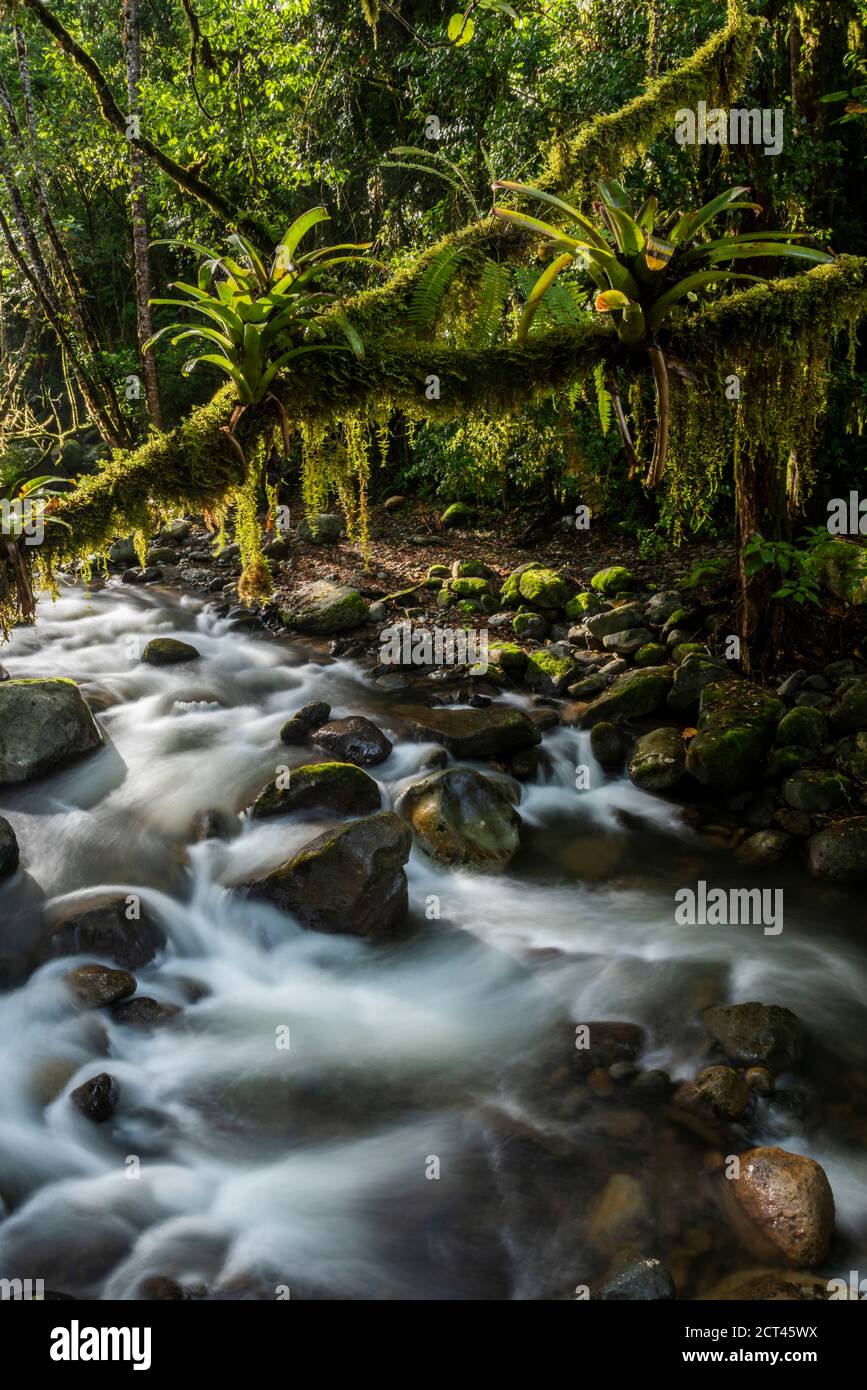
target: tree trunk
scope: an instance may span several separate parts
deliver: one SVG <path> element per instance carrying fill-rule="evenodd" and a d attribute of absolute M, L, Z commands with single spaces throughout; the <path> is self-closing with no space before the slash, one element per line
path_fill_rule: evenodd
<path fill-rule="evenodd" d="M 135 138 L 129 138 L 130 193 L 137 331 L 147 403 L 152 422 L 156 428 L 161 428 L 162 421 L 156 358 L 153 348 L 145 349 L 144 345 L 153 334 L 153 322 L 149 302 L 151 291 L 149 255 L 149 224 L 146 185 L 146 161 Z M 124 44 L 127 80 L 128 115 L 139 115 L 139 95 L 141 52 L 138 0 L 123 0 L 124 26 Z"/>
<path fill-rule="evenodd" d="M 744 547 L 756 533 L 771 541 L 787 539 L 789 535 L 786 469 L 762 446 L 745 455 L 742 449 L 738 451 L 735 467 L 735 492 L 739 578 L 738 611 L 743 669 L 750 675 L 761 677 L 770 674 L 783 647 L 785 616 L 784 601 L 772 599 L 772 594 L 779 585 L 780 577 L 776 568 L 766 566 L 753 575 L 747 575 L 744 562 Z"/>

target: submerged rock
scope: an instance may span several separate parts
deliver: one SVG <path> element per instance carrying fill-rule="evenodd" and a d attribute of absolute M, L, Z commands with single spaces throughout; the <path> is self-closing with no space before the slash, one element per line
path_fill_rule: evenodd
<path fill-rule="evenodd" d="M 472 769 L 452 768 L 434 774 L 413 785 L 401 796 L 396 809 L 410 824 L 426 852 L 435 859 L 449 866 L 496 870 L 503 869 L 518 849 L 521 819 L 502 786 Z"/>
<path fill-rule="evenodd" d="M 17 870 L 20 860 L 20 853 L 17 838 L 11 824 L 4 818 L 0 816 L 0 881 L 10 876 Z"/>
<path fill-rule="evenodd" d="M 359 767 L 352 763 L 333 761 L 306 765 L 290 771 L 288 785 L 282 788 L 275 782 L 269 783 L 257 797 L 251 811 L 251 818 L 256 819 L 298 811 L 316 811 L 336 816 L 363 815 L 379 810 L 381 799 L 378 784 Z"/>
<path fill-rule="evenodd" d="M 541 733 L 524 712 L 509 706 L 490 706 L 483 708 L 437 708 L 417 712 L 413 710 L 412 733 L 417 739 L 439 741 L 455 756 L 461 758 L 481 758 L 494 757 L 534 746 L 541 741 Z"/>
<path fill-rule="evenodd" d="M 774 1072 L 790 1070 L 800 1062 L 803 1045 L 803 1030 L 800 1021 L 792 1011 L 781 1006 L 748 1002 L 740 1004 L 715 1006 L 705 1010 L 702 1016 L 705 1028 L 729 1060 L 740 1066 L 764 1065 Z"/>
<path fill-rule="evenodd" d="M 105 1123 L 115 1111 L 119 1097 L 118 1089 L 114 1079 L 109 1073 L 101 1073 L 89 1079 L 70 1093 L 70 1100 L 83 1115 L 94 1124 Z"/>
<path fill-rule="evenodd" d="M 77 685 L 67 679 L 11 679 L 0 683 L 0 785 L 18 783 L 47 774 L 102 747 L 103 735 Z"/>
<path fill-rule="evenodd" d="M 408 906 L 407 880 L 403 867 L 409 857 L 412 839 L 408 826 L 395 812 L 381 812 L 327 832 L 308 843 L 293 858 L 257 882 L 243 886 L 247 896 L 262 899 L 295 916 L 304 926 L 318 931 L 386 939 L 404 925 Z"/>
<path fill-rule="evenodd" d="M 158 638 L 150 641 L 146 646 L 142 655 L 142 662 L 156 666 L 162 666 L 179 664 L 200 659 L 200 652 L 192 645 L 176 639 L 168 638 Z"/>
<path fill-rule="evenodd" d="M 751 1252 L 759 1258 L 807 1268 L 821 1265 L 827 1257 L 834 1229 L 835 1209 L 832 1191 L 823 1167 L 810 1158 L 775 1147 L 759 1147 L 740 1155 L 740 1177 L 723 1182 L 727 1205 L 735 1232 Z"/>
<path fill-rule="evenodd" d="M 604 1284 L 598 1294 L 598 1299 L 612 1301 L 653 1301 L 673 1300 L 676 1296 L 675 1286 L 670 1274 L 657 1259 L 643 1259 L 630 1265 Z"/>
<path fill-rule="evenodd" d="M 662 727 L 642 736 L 637 742 L 628 766 L 629 779 L 638 787 L 648 791 L 658 792 L 672 788 L 682 779 L 686 769 L 686 755 L 680 730 Z"/>
<path fill-rule="evenodd" d="M 280 618 L 285 625 L 303 632 L 324 634 L 345 631 L 360 626 L 368 621 L 368 609 L 360 594 L 355 589 L 327 580 L 319 580 L 300 586 L 290 597 L 289 605 L 280 611 Z"/>
<path fill-rule="evenodd" d="M 361 766 L 376 765 L 385 761 L 391 753 L 393 745 L 383 732 L 370 720 L 363 716 L 354 716 L 321 724 L 316 730 L 313 739 L 316 745 L 335 755 L 336 759 Z"/>
<path fill-rule="evenodd" d="M 113 1006 L 111 1013 L 113 1022 L 143 1030 L 147 1030 L 178 1018 L 182 1012 L 180 1008 L 173 1004 L 160 1002 L 148 996 L 137 996 L 133 998 L 122 1001 Z"/>
<path fill-rule="evenodd" d="M 777 724 L 785 708 L 781 701 L 760 688 L 738 680 L 708 684 L 702 692 L 698 727 L 699 731 L 690 744 L 687 755 L 687 769 L 701 784 L 722 791 L 733 792 L 748 786 L 759 777 Z"/>
<path fill-rule="evenodd" d="M 125 897 L 102 896 L 83 905 L 72 905 L 47 908 L 45 928 L 37 953 L 39 960 L 45 960 L 77 954 L 104 956 L 128 970 L 135 970 L 147 965 L 166 944 L 164 931 L 149 915 L 143 904 L 136 905 L 140 916 L 129 918 L 126 913 L 133 909 Z"/>
<path fill-rule="evenodd" d="M 97 963 L 87 964 L 67 973 L 64 977 L 65 982 L 80 1004 L 87 1008 L 97 1008 L 115 1003 L 134 994 L 137 986 L 134 976 L 127 971 L 116 969 Z"/>

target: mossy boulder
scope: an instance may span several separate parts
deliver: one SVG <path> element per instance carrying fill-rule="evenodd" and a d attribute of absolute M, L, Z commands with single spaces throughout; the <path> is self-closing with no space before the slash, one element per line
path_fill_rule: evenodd
<path fill-rule="evenodd" d="M 428 569 L 426 577 L 431 580 L 435 579 L 448 580 L 451 576 L 451 572 L 448 566 L 441 564 L 432 564 Z"/>
<path fill-rule="evenodd" d="M 560 655 L 550 650 L 543 648 L 529 654 L 526 659 L 525 678 L 526 684 L 532 689 L 542 693 L 556 695 L 564 692 L 580 673 L 580 668 L 572 656 Z"/>
<path fill-rule="evenodd" d="M 280 617 L 284 624 L 299 631 L 317 634 L 327 634 L 345 631 L 359 626 L 368 620 L 368 609 L 362 597 L 355 589 L 326 580 L 319 580 L 300 586 L 290 598 L 288 606 L 280 611 Z"/>
<path fill-rule="evenodd" d="M 521 820 L 510 799 L 500 784 L 470 768 L 450 768 L 435 773 L 410 787 L 397 802 L 397 811 L 412 827 L 422 847 L 428 855 L 445 865 L 495 871 L 503 869 L 518 849 Z"/>
<path fill-rule="evenodd" d="M 381 802 L 380 791 L 376 781 L 355 764 L 340 761 L 306 765 L 289 771 L 286 786 L 282 785 L 282 779 L 270 782 L 257 797 L 251 810 L 251 818 L 258 819 L 298 811 L 313 811 L 340 817 L 365 815 L 379 810 Z"/>
<path fill-rule="evenodd" d="M 674 713 L 679 714 L 684 713 L 698 704 L 702 692 L 707 685 L 734 678 L 724 663 L 707 655 L 706 651 L 687 655 L 675 671 L 672 688 L 667 699 L 668 708 Z"/>
<path fill-rule="evenodd" d="M 489 659 L 492 664 L 500 666 L 505 672 L 519 672 L 524 669 L 527 661 L 527 654 L 522 647 L 513 643 L 501 643 L 489 650 Z"/>
<path fill-rule="evenodd" d="M 475 513 L 473 508 L 462 502 L 455 502 L 446 508 L 440 517 L 440 524 L 447 528 L 472 528 L 475 518 Z"/>
<path fill-rule="evenodd" d="M 636 667 L 641 668 L 660 665 L 665 662 L 667 654 L 665 647 L 656 642 L 648 642 L 643 645 L 635 652 L 634 663 Z"/>
<path fill-rule="evenodd" d="M 616 723 L 653 714 L 663 707 L 672 681 L 671 669 L 665 665 L 638 670 L 631 670 L 615 678 L 610 687 L 587 707 L 581 719 L 582 727 L 589 728 L 603 720 Z"/>
<path fill-rule="evenodd" d="M 457 577 L 450 580 L 450 591 L 459 598 L 480 599 L 484 596 L 492 593 L 488 579 L 477 577 Z"/>
<path fill-rule="evenodd" d="M 475 578 L 490 581 L 496 578 L 495 572 L 482 561 L 472 560 L 455 560 L 452 564 L 450 573 L 453 578 Z"/>
<path fill-rule="evenodd" d="M 541 740 L 541 734 L 534 723 L 521 711 L 510 706 L 491 706 L 483 708 L 437 708 L 406 712 L 412 719 L 411 731 L 417 739 L 429 739 L 443 744 L 457 758 L 480 758 L 497 757 L 537 745 Z"/>
<path fill-rule="evenodd" d="M 568 595 L 568 588 L 565 578 L 548 568 L 534 568 L 524 572 L 519 578 L 519 592 L 522 599 L 532 607 L 548 610 L 560 609 L 565 605 Z"/>
<path fill-rule="evenodd" d="M 147 643 L 142 654 L 142 661 L 148 664 L 156 666 L 164 666 L 181 664 L 200 659 L 200 653 L 195 647 L 188 643 L 172 638 L 156 638 Z"/>
<path fill-rule="evenodd" d="M 591 588 L 597 592 L 606 595 L 611 595 L 633 589 L 635 581 L 631 573 L 627 568 L 620 566 L 611 566 L 597 572 L 591 579 Z"/>
<path fill-rule="evenodd" d="M 670 789 L 679 783 L 686 771 L 686 757 L 682 737 L 678 728 L 662 727 L 641 736 L 638 740 L 629 762 L 628 773 L 632 783 L 643 790 L 658 792 Z"/>
<path fill-rule="evenodd" d="M 265 901 L 296 918 L 304 926 L 312 930 L 377 939 L 389 939 L 403 928 L 408 910 L 408 891 L 404 867 L 411 850 L 411 832 L 403 820 L 393 812 L 381 812 L 343 825 L 314 838 L 295 856 L 259 881 L 243 886 L 246 896 Z"/>
<path fill-rule="evenodd" d="M 530 612 L 518 612 L 512 622 L 513 631 L 519 636 L 541 641 L 547 636 L 550 629 L 550 625 L 547 619 L 538 614 Z"/>
<path fill-rule="evenodd" d="M 828 812 L 844 804 L 853 790 L 845 778 L 828 770 L 805 768 L 797 771 L 784 782 L 782 790 L 784 800 L 793 809 L 814 814 Z"/>
<path fill-rule="evenodd" d="M 838 768 L 850 777 L 861 783 L 867 783 L 867 732 L 862 732 L 837 744 L 835 751 L 835 761 Z"/>
<path fill-rule="evenodd" d="M 503 584 L 500 591 L 500 600 L 504 607 L 518 607 L 521 602 L 520 580 L 524 574 L 531 570 L 541 567 L 540 562 L 530 561 L 524 563 L 511 572 Z"/>
<path fill-rule="evenodd" d="M 845 883 L 864 882 L 867 878 L 867 816 L 858 816 L 841 820 L 812 836 L 807 845 L 807 860 L 811 872 L 820 879 Z"/>
<path fill-rule="evenodd" d="M 719 791 L 734 792 L 751 785 L 760 775 L 777 725 L 785 708 L 781 701 L 760 688 L 739 680 L 729 680 L 705 686 L 701 696 L 698 732 L 690 745 L 687 756 L 687 769 L 698 782 Z"/>
<path fill-rule="evenodd" d="M 775 738 L 775 747 L 782 748 L 792 746 L 819 749 L 828 741 L 828 721 L 818 708 L 807 706 L 800 706 L 784 715 L 777 728 Z"/>
<path fill-rule="evenodd" d="M 467 618 L 471 618 L 485 611 L 482 602 L 473 598 L 464 598 L 457 601 L 455 606 L 458 614 L 462 617 Z"/>
<path fill-rule="evenodd" d="M 339 541 L 343 528 L 343 518 L 338 514 L 319 513 L 306 516 L 298 523 L 296 535 L 299 540 L 318 544 L 333 544 Z"/>
<path fill-rule="evenodd" d="M 19 783 L 48 774 L 103 747 L 103 736 L 77 685 L 66 679 L 25 679 L 6 679 L 0 683 L 0 785 Z"/>
<path fill-rule="evenodd" d="M 867 731 L 867 677 L 860 677 L 850 681 L 843 690 L 840 699 L 831 711 L 831 719 L 836 729 L 845 734 Z"/>
<path fill-rule="evenodd" d="M 679 666 L 688 657 L 692 655 L 708 655 L 707 647 L 704 644 L 695 642 L 684 642 L 675 644 L 671 651 L 671 658 L 675 665 Z"/>
<path fill-rule="evenodd" d="M 587 617 L 600 611 L 603 606 L 602 601 L 598 595 L 590 591 L 585 591 L 577 594 L 566 602 L 564 609 L 566 619 L 571 622 L 578 623 L 584 621 Z"/>

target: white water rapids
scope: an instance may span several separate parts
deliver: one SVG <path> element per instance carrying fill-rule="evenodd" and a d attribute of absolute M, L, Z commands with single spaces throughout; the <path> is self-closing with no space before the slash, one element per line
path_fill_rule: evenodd
<path fill-rule="evenodd" d="M 292 817 L 239 821 L 236 839 L 190 844 L 195 815 L 216 808 L 232 822 L 283 764 L 310 757 L 279 743 L 279 727 L 302 703 L 325 699 L 335 717 L 366 713 L 396 741 L 388 761 L 374 769 L 386 808 L 417 771 L 432 746 L 400 740 L 400 700 L 375 690 L 354 664 L 328 658 L 309 644 L 265 641 L 232 631 L 193 601 L 112 584 L 97 592 L 69 591 L 41 608 L 37 627 L 18 629 L 1 657 L 11 676 L 70 676 L 94 699 L 106 749 L 38 783 L 2 790 L 0 809 L 19 835 L 23 871 L 0 891 L 0 920 L 34 910 L 40 901 L 99 890 L 139 894 L 167 932 L 169 951 L 137 973 L 138 992 L 182 1007 L 184 1024 L 143 1033 L 75 1006 L 60 978 L 83 958 L 55 960 L 0 998 L 0 1275 L 44 1277 L 49 1288 L 93 1298 L 133 1297 L 143 1276 L 166 1275 L 208 1296 L 273 1296 L 274 1285 L 332 1298 L 519 1298 L 566 1295 L 584 1269 L 579 1225 L 539 1231 L 531 1219 L 534 1173 L 517 1152 L 528 1129 L 546 1125 L 526 1088 L 511 1093 L 502 1076 L 535 1056 L 563 1020 L 619 1019 L 644 1025 L 650 1041 L 640 1065 L 692 1076 L 705 1058 L 697 1012 L 706 1002 L 755 999 L 792 1008 L 842 1071 L 867 1067 L 867 973 L 853 895 L 817 887 L 796 870 L 785 882 L 785 930 L 776 938 L 749 927 L 676 926 L 673 891 L 702 877 L 725 883 L 727 859 L 711 854 L 686 827 L 676 806 L 593 769 L 590 791 L 575 791 L 575 764 L 591 762 L 586 736 L 564 727 L 544 736 L 545 764 L 537 782 L 521 787 L 524 850 L 501 877 L 440 870 L 415 849 L 407 869 L 417 937 L 390 948 L 308 932 L 266 905 L 242 900 L 227 888 L 281 862 L 327 823 Z M 835 1191 L 839 1228 L 855 1251 L 867 1248 L 867 1157 L 820 1128 L 810 1135 L 767 1109 L 766 1137 L 821 1161 Z M 69 1091 L 105 1069 L 117 1079 L 121 1100 L 111 1125 L 93 1126 L 69 1102 Z M 578 1193 L 588 1171 L 616 1171 L 623 1158 L 579 1116 L 571 1135 Z M 140 662 L 142 645 L 155 635 L 189 638 L 203 654 L 200 662 L 160 669 Z M 60 1093 L 45 1106 L 34 1093 L 34 1076 L 58 1064 L 67 1067 Z M 290 1047 L 276 1047 L 277 1030 L 289 1027 Z M 440 919 L 425 920 L 435 898 Z"/>

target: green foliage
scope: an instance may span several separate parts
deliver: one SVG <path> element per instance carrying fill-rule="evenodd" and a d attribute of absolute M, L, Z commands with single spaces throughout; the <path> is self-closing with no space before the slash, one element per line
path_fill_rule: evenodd
<path fill-rule="evenodd" d="M 772 597 L 789 600 L 802 607 L 806 603 L 820 605 L 822 576 L 829 561 L 839 558 L 839 546 L 824 526 L 808 529 L 796 542 L 766 540 L 759 534 L 751 538 L 744 547 L 743 557 L 746 574 L 754 575 L 770 567 L 782 579 L 780 584 Z"/>

